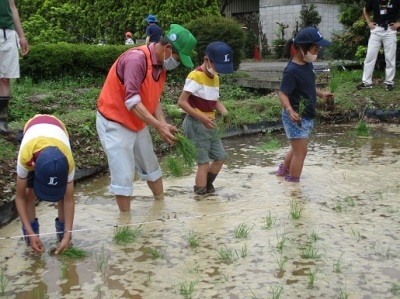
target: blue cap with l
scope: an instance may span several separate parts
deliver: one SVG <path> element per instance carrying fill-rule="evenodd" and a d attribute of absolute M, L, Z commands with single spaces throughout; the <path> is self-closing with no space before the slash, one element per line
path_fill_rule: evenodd
<path fill-rule="evenodd" d="M 294 39 L 294 44 L 315 44 L 319 46 L 325 47 L 330 45 L 332 43 L 325 39 L 324 39 L 320 32 L 319 32 L 317 28 L 313 27 L 305 27 L 299 31 Z"/>
<path fill-rule="evenodd" d="M 216 41 L 209 44 L 206 49 L 206 55 L 212 62 L 216 69 L 218 73 L 226 74 L 234 72 L 233 63 L 233 52 L 231 48 L 225 43 L 218 41 Z"/>
<path fill-rule="evenodd" d="M 69 165 L 66 156 L 57 147 L 51 146 L 52 147 L 47 147 L 40 152 L 37 157 L 35 163 L 34 191 L 37 197 L 42 200 L 52 202 L 56 202 L 64 198 L 68 180 Z"/>

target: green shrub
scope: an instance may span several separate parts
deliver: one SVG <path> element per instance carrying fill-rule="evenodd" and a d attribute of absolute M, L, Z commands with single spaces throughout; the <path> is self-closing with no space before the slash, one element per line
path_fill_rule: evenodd
<path fill-rule="evenodd" d="M 51 79 L 58 79 L 69 76 L 78 77 L 89 77 L 102 75 L 106 76 L 111 66 L 114 62 L 127 48 L 126 46 L 105 46 L 59 43 L 61 44 L 40 44 L 31 46 L 29 54 L 25 56 L 21 61 L 21 74 L 32 78 L 34 82 Z"/>
<path fill-rule="evenodd" d="M 226 43 L 233 49 L 233 57 L 234 69 L 237 70 L 244 54 L 242 50 L 244 47 L 246 40 L 246 35 L 241 25 L 235 20 L 217 16 L 205 16 L 192 21 L 187 24 L 183 25 L 186 28 L 196 37 L 197 44 L 195 49 L 197 53 L 197 64 L 199 65 L 202 63 L 206 48 L 209 43 L 215 41 L 221 41 Z"/>

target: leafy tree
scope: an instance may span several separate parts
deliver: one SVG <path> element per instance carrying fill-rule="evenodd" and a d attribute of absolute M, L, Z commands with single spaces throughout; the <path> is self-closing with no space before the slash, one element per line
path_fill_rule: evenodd
<path fill-rule="evenodd" d="M 303 6 L 300 12 L 301 26 L 302 28 L 305 27 L 311 26 L 318 27 L 321 21 L 321 17 L 316 7 L 315 3 L 311 3 L 310 5 L 303 5 Z"/>

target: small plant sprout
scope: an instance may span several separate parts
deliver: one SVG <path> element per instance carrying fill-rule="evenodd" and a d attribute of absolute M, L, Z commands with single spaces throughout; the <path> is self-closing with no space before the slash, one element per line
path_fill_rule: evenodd
<path fill-rule="evenodd" d="M 336 201 L 335 206 L 334 208 L 337 213 L 341 213 L 342 211 L 342 205 L 340 201 Z"/>
<path fill-rule="evenodd" d="M 236 260 L 237 258 L 237 252 L 225 246 L 217 250 L 218 254 L 218 259 L 226 263 L 230 263 Z"/>
<path fill-rule="evenodd" d="M 356 130 L 356 135 L 359 136 L 365 136 L 363 137 L 369 136 L 369 129 L 365 120 L 361 120 L 357 123 Z"/>
<path fill-rule="evenodd" d="M 272 137 L 271 133 L 267 133 L 268 141 L 258 146 L 258 150 L 259 149 L 262 151 L 271 151 L 276 150 L 280 148 L 280 144 L 278 139 L 276 137 Z"/>
<path fill-rule="evenodd" d="M 5 274 L 3 269 L 0 269 L 0 294 L 3 295 L 4 295 L 8 285 L 9 281 Z"/>
<path fill-rule="evenodd" d="M 340 273 L 342 270 L 342 256 L 340 256 L 335 262 L 334 260 L 333 268 L 333 272 L 338 273 Z"/>
<path fill-rule="evenodd" d="M 39 287 L 35 287 L 37 288 L 34 288 L 34 295 L 35 299 L 43 299 L 48 298 L 44 291 L 42 292 L 40 288 Z"/>
<path fill-rule="evenodd" d="M 166 251 L 166 250 L 168 246 L 167 245 L 164 249 L 154 248 L 146 248 L 145 250 L 148 255 L 153 259 L 165 259 Z"/>
<path fill-rule="evenodd" d="M 400 284 L 398 283 L 392 283 L 392 285 L 390 291 L 393 295 L 398 296 L 400 296 Z"/>
<path fill-rule="evenodd" d="M 315 259 L 320 258 L 321 255 L 318 252 L 320 251 L 315 247 L 315 243 L 313 242 L 307 242 L 305 246 L 300 247 L 301 255 L 302 258 L 311 259 Z"/>
<path fill-rule="evenodd" d="M 190 247 L 194 248 L 199 246 L 199 242 L 200 242 L 199 238 L 196 232 L 192 231 L 190 231 L 188 236 L 187 239 L 188 243 Z"/>
<path fill-rule="evenodd" d="M 270 298 L 275 299 L 280 299 L 283 292 L 283 285 L 274 285 L 270 286 L 271 288 L 272 293 L 272 297 Z"/>
<path fill-rule="evenodd" d="M 276 222 L 276 218 L 272 216 L 270 211 L 269 210 L 267 217 L 266 215 L 264 224 L 263 229 L 267 230 L 271 228 L 275 223 Z"/>
<path fill-rule="evenodd" d="M 392 207 L 388 207 L 387 211 L 389 211 L 387 212 L 393 214 L 399 212 L 399 209 L 397 208 Z"/>
<path fill-rule="evenodd" d="M 301 218 L 302 212 L 304 208 L 305 207 L 294 199 L 291 199 L 290 204 L 290 214 L 292 218 L 292 219 L 297 220 Z"/>
<path fill-rule="evenodd" d="M 313 230 L 314 231 L 310 234 L 309 238 L 308 236 L 310 242 L 317 242 L 320 238 L 318 234 L 318 233 Z"/>
<path fill-rule="evenodd" d="M 60 279 L 62 280 L 66 278 L 67 266 L 64 260 L 62 260 L 60 267 Z"/>
<path fill-rule="evenodd" d="M 347 204 L 349 207 L 355 207 L 355 202 L 353 198 L 349 196 L 344 199 L 344 200 Z"/>
<path fill-rule="evenodd" d="M 195 286 L 197 282 L 198 281 L 191 281 L 189 282 L 185 281 L 181 283 L 179 283 L 179 290 L 180 294 L 186 299 L 191 299 L 195 290 Z"/>
<path fill-rule="evenodd" d="M 277 234 L 277 245 L 276 247 L 280 253 L 282 253 L 285 246 L 285 243 L 287 239 L 285 235 L 283 234 L 282 236 L 278 236 Z"/>
<path fill-rule="evenodd" d="M 101 272 L 103 278 L 105 278 L 108 270 L 110 255 L 105 251 L 104 246 L 103 246 L 100 252 L 100 253 L 95 252 L 95 258 L 97 270 Z"/>
<path fill-rule="evenodd" d="M 234 234 L 235 238 L 247 238 L 252 229 L 253 229 L 254 225 L 251 227 L 244 223 L 240 223 L 234 230 Z"/>
<path fill-rule="evenodd" d="M 288 260 L 289 259 L 285 256 L 280 256 L 277 261 L 278 265 L 278 270 L 281 271 L 282 271 L 284 266 Z"/>
<path fill-rule="evenodd" d="M 361 234 L 358 230 L 355 230 L 352 228 L 351 227 L 352 233 L 357 239 L 358 242 L 362 237 Z"/>
<path fill-rule="evenodd" d="M 349 297 L 349 295 L 345 290 L 341 289 L 340 288 L 339 295 L 339 299 L 348 299 Z"/>
<path fill-rule="evenodd" d="M 243 258 L 247 257 L 248 253 L 248 249 L 247 244 L 246 244 L 242 246 L 240 253 L 240 257 Z"/>
<path fill-rule="evenodd" d="M 312 289 L 313 287 L 314 289 L 315 278 L 316 280 L 316 275 L 318 271 L 318 268 L 313 268 L 315 269 L 311 269 L 309 270 L 309 274 L 308 276 L 309 280 L 308 287 Z"/>

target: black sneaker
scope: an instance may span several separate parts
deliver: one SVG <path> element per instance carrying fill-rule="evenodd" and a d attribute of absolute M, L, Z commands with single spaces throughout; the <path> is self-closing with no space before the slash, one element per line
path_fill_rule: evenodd
<path fill-rule="evenodd" d="M 359 90 L 361 89 L 372 88 L 372 84 L 368 84 L 362 83 L 360 84 L 355 87 Z"/>
<path fill-rule="evenodd" d="M 393 89 L 393 85 L 391 84 L 385 84 L 386 90 L 388 91 L 392 91 Z"/>

